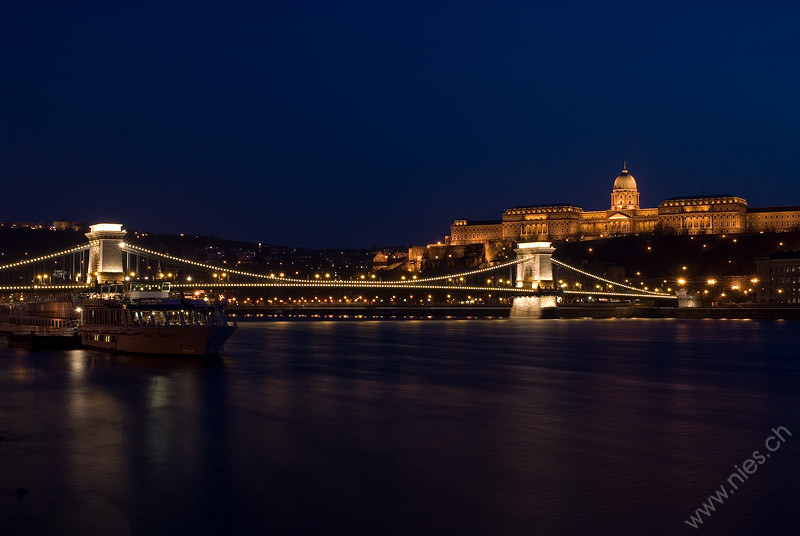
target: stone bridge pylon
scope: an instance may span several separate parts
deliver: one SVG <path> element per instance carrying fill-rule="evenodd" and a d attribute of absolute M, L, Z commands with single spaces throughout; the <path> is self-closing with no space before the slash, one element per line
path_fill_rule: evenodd
<path fill-rule="evenodd" d="M 90 232 L 85 234 L 90 244 L 89 260 L 86 283 L 122 282 L 125 275 L 124 271 L 122 249 L 120 245 L 127 233 L 123 228 L 122 224 L 110 223 L 101 223 L 90 226 Z"/>
<path fill-rule="evenodd" d="M 523 260 L 517 264 L 516 288 L 525 289 L 536 289 L 543 291 L 541 295 L 531 296 L 520 296 L 514 297 L 510 314 L 511 318 L 540 318 L 546 315 L 548 310 L 553 311 L 556 306 L 555 288 L 553 283 L 552 256 L 555 249 L 550 242 L 529 242 L 525 243 L 519 243 L 515 251 L 517 258 Z"/>

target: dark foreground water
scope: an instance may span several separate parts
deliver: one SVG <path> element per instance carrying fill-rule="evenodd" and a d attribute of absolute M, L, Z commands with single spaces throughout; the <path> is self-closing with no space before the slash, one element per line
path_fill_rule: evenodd
<path fill-rule="evenodd" d="M 799 534 L 800 472 L 800 322 L 625 320 L 513 321 L 509 320 L 279 322 L 242 325 L 219 360 L 123 357 L 83 350 L 35 353 L 2 347 L 0 358 L 0 534 L 150 535 L 155 534 L 562 534 Z M 794 433 L 745 482 L 695 530 L 684 521 L 757 450 L 766 454 L 764 443 L 780 425 Z"/>

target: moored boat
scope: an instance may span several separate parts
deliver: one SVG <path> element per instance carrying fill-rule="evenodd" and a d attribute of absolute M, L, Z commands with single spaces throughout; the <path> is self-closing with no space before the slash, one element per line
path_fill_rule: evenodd
<path fill-rule="evenodd" d="M 125 285 L 113 285 L 102 288 L 98 299 L 86 299 L 80 309 L 81 319 L 79 330 L 82 346 L 108 351 L 141 354 L 198 356 L 219 354 L 225 344 L 237 327 L 229 325 L 222 305 L 208 303 L 204 301 L 181 298 L 169 298 L 169 283 L 131 283 Z"/>
<path fill-rule="evenodd" d="M 52 300 L 10 303 L 0 305 L 0 334 L 5 334 L 7 345 L 35 350 L 46 349 L 58 349 L 75 348 L 80 346 L 80 338 L 78 334 L 78 326 L 79 322 L 72 303 L 69 299 L 50 299 Z"/>

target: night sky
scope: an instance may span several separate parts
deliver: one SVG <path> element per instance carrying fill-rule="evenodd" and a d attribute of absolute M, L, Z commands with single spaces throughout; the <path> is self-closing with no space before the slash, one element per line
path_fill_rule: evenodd
<path fill-rule="evenodd" d="M 755 206 L 800 204 L 797 157 L 800 140 L 800 6 L 701 2 L 696 6 L 559 2 L 374 2 L 130 3 L 3 2 L 0 8 L 0 214 L 1 221 L 117 221 L 137 230 L 196 233 L 297 246 L 360 246 L 429 243 L 443 238 L 455 218 L 491 219 L 514 205 L 564 201 L 589 209 L 608 209 L 611 186 L 625 159 L 638 182 L 643 206 L 654 206 L 667 196 L 732 192 Z"/>

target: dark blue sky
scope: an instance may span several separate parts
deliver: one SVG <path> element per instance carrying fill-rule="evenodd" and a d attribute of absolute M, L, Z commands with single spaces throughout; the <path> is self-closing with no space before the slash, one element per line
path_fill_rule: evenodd
<path fill-rule="evenodd" d="M 5 2 L 0 9 L 0 220 L 114 220 L 140 230 L 199 233 L 300 246 L 424 243 L 443 238 L 454 218 L 496 218 L 511 205 L 565 201 L 590 209 L 607 209 L 612 182 L 625 159 L 639 184 L 643 206 L 654 206 L 666 196 L 734 192 L 755 205 L 800 204 L 797 155 L 800 142 L 800 9 L 797 4 L 725 3 L 693 6 L 564 2 L 408 2 L 134 3 Z"/>

